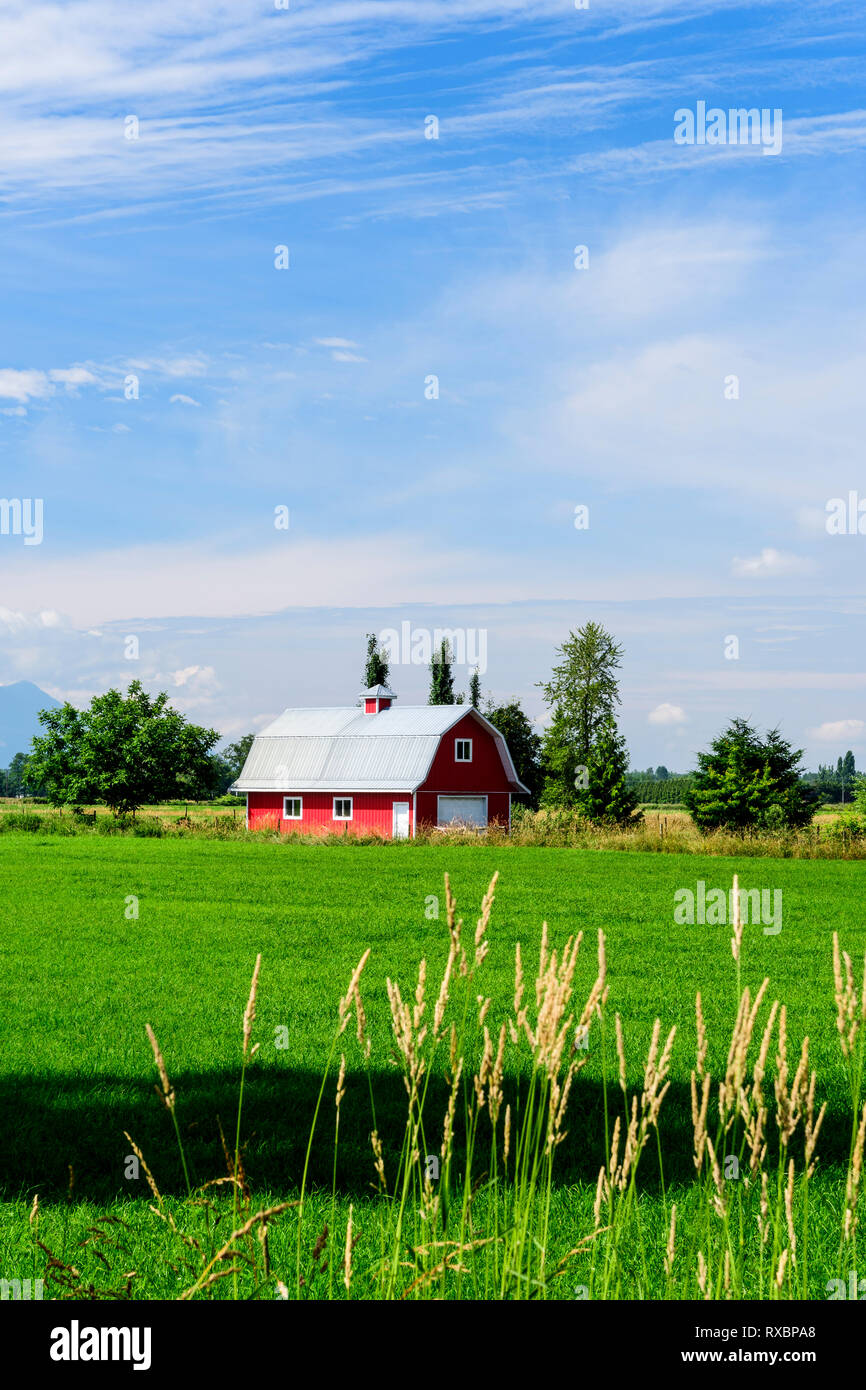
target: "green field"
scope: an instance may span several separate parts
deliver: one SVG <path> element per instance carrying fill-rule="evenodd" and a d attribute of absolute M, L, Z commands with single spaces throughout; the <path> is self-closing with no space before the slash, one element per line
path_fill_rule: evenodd
<path fill-rule="evenodd" d="M 566 1139 L 556 1154 L 551 1246 L 567 1252 L 579 1213 L 590 1215 L 597 1174 L 605 1156 L 603 1074 L 616 1075 L 612 1014 L 623 1016 L 629 1084 L 639 1087 L 655 1017 L 678 1028 L 660 1126 L 665 1182 L 683 1190 L 693 1177 L 689 1078 L 695 1059 L 695 992 L 702 991 L 712 1074 L 723 1074 L 737 997 L 729 927 L 673 925 L 674 892 L 700 881 L 727 890 L 736 871 L 742 887 L 782 890 L 783 928 L 776 936 L 745 926 L 742 983 L 756 989 L 768 975 L 770 994 L 787 1005 L 789 1049 L 795 1060 L 805 1033 L 827 1113 L 818 1149 L 822 1162 L 813 1188 L 814 1213 L 837 1207 L 850 1145 L 851 1103 L 836 1037 L 831 942 L 835 930 L 857 966 L 866 946 L 862 863 L 613 853 L 559 849 L 469 846 L 308 847 L 258 843 L 9 834 L 0 841 L 0 898 L 4 1042 L 0 1067 L 0 1170 L 6 1202 L 0 1222 L 0 1274 L 32 1256 L 26 1213 L 38 1191 L 42 1239 L 100 1285 L 112 1280 L 78 1238 L 98 1215 L 122 1215 L 137 1254 L 110 1262 L 137 1272 L 132 1296 L 175 1296 L 183 1278 L 161 1254 L 145 1183 L 124 1177 L 129 1133 L 141 1148 L 168 1203 L 182 1201 L 184 1182 L 170 1119 L 152 1092 L 156 1074 L 144 1024 L 151 1023 L 165 1054 L 194 1186 L 226 1173 L 218 1117 L 233 1148 L 243 1013 L 256 954 L 263 956 L 254 1037 L 261 1047 L 247 1074 L 243 1122 L 245 1175 L 254 1194 L 272 1202 L 298 1195 L 315 1101 L 335 1031 L 337 1003 L 361 954 L 371 948 L 362 988 L 372 1039 L 370 1072 L 387 1169 L 397 1164 L 406 1104 L 402 1075 L 396 1066 L 385 982 L 389 976 L 411 997 L 423 955 L 437 984 L 449 949 L 442 882 L 446 870 L 469 930 L 493 870 L 501 871 L 480 988 L 492 997 L 491 1020 L 510 1009 L 517 941 L 532 980 L 544 919 L 556 946 L 581 929 L 586 934 L 575 974 L 575 997 L 583 1002 L 596 975 L 596 931 L 606 932 L 609 988 L 606 1068 L 600 1029 L 593 1023 L 586 1065 L 575 1080 Z M 310 1162 L 312 1240 L 335 1180 L 340 1211 L 349 1200 L 368 1215 L 374 1199 L 369 1087 L 351 1029 L 344 1039 L 348 1070 L 335 1175 L 333 1169 L 333 1094 L 330 1086 Z M 667 1208 L 654 1141 L 641 1164 L 640 1200 Z M 438 1074 L 430 1083 L 431 1113 L 442 1116 L 446 1081 Z M 816 1289 L 835 1271 L 818 1267 Z M 286 1238 L 274 1228 L 272 1251 Z M 274 1045 L 287 1028 L 288 1047 Z"/>

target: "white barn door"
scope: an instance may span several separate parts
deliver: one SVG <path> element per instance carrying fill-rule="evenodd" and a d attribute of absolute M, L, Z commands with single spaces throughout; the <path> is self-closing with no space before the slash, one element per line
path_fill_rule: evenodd
<path fill-rule="evenodd" d="M 441 826 L 456 822 L 460 822 L 480 827 L 487 827 L 487 796 L 439 796 L 437 823 Z"/>
<path fill-rule="evenodd" d="M 410 806 L 408 802 L 393 802 L 392 833 L 394 838 L 408 838 L 410 830 Z"/>

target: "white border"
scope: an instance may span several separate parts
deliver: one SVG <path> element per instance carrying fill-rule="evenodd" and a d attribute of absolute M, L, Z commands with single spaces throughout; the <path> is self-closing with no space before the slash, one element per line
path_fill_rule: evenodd
<path fill-rule="evenodd" d="M 353 820 L 354 804 L 354 796 L 348 796 L 342 795 L 332 797 L 332 820 L 339 822 L 347 822 Z M 349 816 L 336 816 L 336 800 L 349 801 L 351 809 Z"/>
<path fill-rule="evenodd" d="M 303 797 L 295 795 L 284 795 L 283 800 L 283 820 L 303 820 Z M 289 816 L 286 812 L 286 803 L 289 801 L 300 801 L 300 814 L 297 816 Z"/>
<path fill-rule="evenodd" d="M 455 763 L 465 764 L 473 762 L 473 742 L 472 738 L 460 737 L 454 739 L 455 751 Z M 469 747 L 469 757 L 462 759 L 457 757 L 457 745 L 461 743 L 468 743 Z"/>

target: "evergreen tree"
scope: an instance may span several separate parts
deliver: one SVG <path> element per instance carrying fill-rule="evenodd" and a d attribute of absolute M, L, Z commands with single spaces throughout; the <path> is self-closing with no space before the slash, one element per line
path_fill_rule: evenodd
<path fill-rule="evenodd" d="M 640 819 L 637 795 L 627 782 L 628 762 L 628 751 L 625 739 L 617 729 L 615 721 L 610 717 L 593 746 L 587 771 L 587 787 L 583 790 L 577 790 L 578 808 L 592 823 L 624 825 Z"/>
<path fill-rule="evenodd" d="M 433 653 L 431 664 L 431 681 L 428 705 L 448 705 L 456 703 L 453 686 L 452 663 L 452 655 L 449 641 L 446 637 L 442 642 L 439 650 Z"/>
<path fill-rule="evenodd" d="M 619 701 L 617 672 L 621 663 L 622 649 L 599 623 L 588 622 L 568 639 L 559 650 L 560 662 L 554 666 L 550 682 L 540 684 L 547 702 L 552 708 L 552 718 L 542 740 L 541 758 L 544 780 L 540 801 L 543 806 L 572 806 L 595 821 L 627 821 L 635 811 L 636 802 L 627 789 L 628 757 L 624 741 L 616 730 L 615 708 Z"/>
<path fill-rule="evenodd" d="M 473 709 L 479 709 L 481 700 L 481 689 L 480 674 L 477 667 L 471 675 L 469 685 L 469 701 Z"/>
<path fill-rule="evenodd" d="M 495 706 L 489 700 L 484 712 L 486 717 L 502 734 L 507 744 L 519 779 L 529 790 L 529 798 L 519 798 L 536 809 L 541 783 L 540 753 L 541 740 L 519 702 L 515 700 L 501 706 Z"/>
<path fill-rule="evenodd" d="M 660 781 L 665 781 L 669 779 L 670 775 L 669 770 L 663 765 L 659 765 L 655 771 L 655 780 Z"/>
<path fill-rule="evenodd" d="M 706 831 L 721 827 L 742 829 L 759 826 L 805 827 L 811 821 L 818 795 L 817 789 L 806 785 L 801 779 L 800 761 L 803 750 L 794 750 L 775 728 L 763 739 L 747 721 L 737 718 L 712 743 L 709 752 L 698 753 L 698 767 L 693 786 L 684 796 L 684 801 L 699 829 Z"/>
<path fill-rule="evenodd" d="M 387 686 L 389 674 L 389 667 L 384 650 L 378 643 L 376 635 L 368 633 L 364 680 L 364 688 L 369 689 L 379 684 Z"/>

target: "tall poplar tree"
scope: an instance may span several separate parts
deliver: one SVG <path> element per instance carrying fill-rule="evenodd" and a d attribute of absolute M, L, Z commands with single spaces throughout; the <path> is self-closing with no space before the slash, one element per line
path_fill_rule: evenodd
<path fill-rule="evenodd" d="M 433 653 L 431 664 L 431 681 L 428 705 L 447 705 L 456 703 L 453 685 L 452 662 L 453 658 L 449 641 L 446 637 L 442 642 L 439 650 Z"/>
<path fill-rule="evenodd" d="M 389 675 L 389 666 L 384 650 L 379 644 L 376 635 L 367 633 L 367 648 L 364 679 L 364 688 L 369 689 L 379 684 L 387 686 Z"/>

